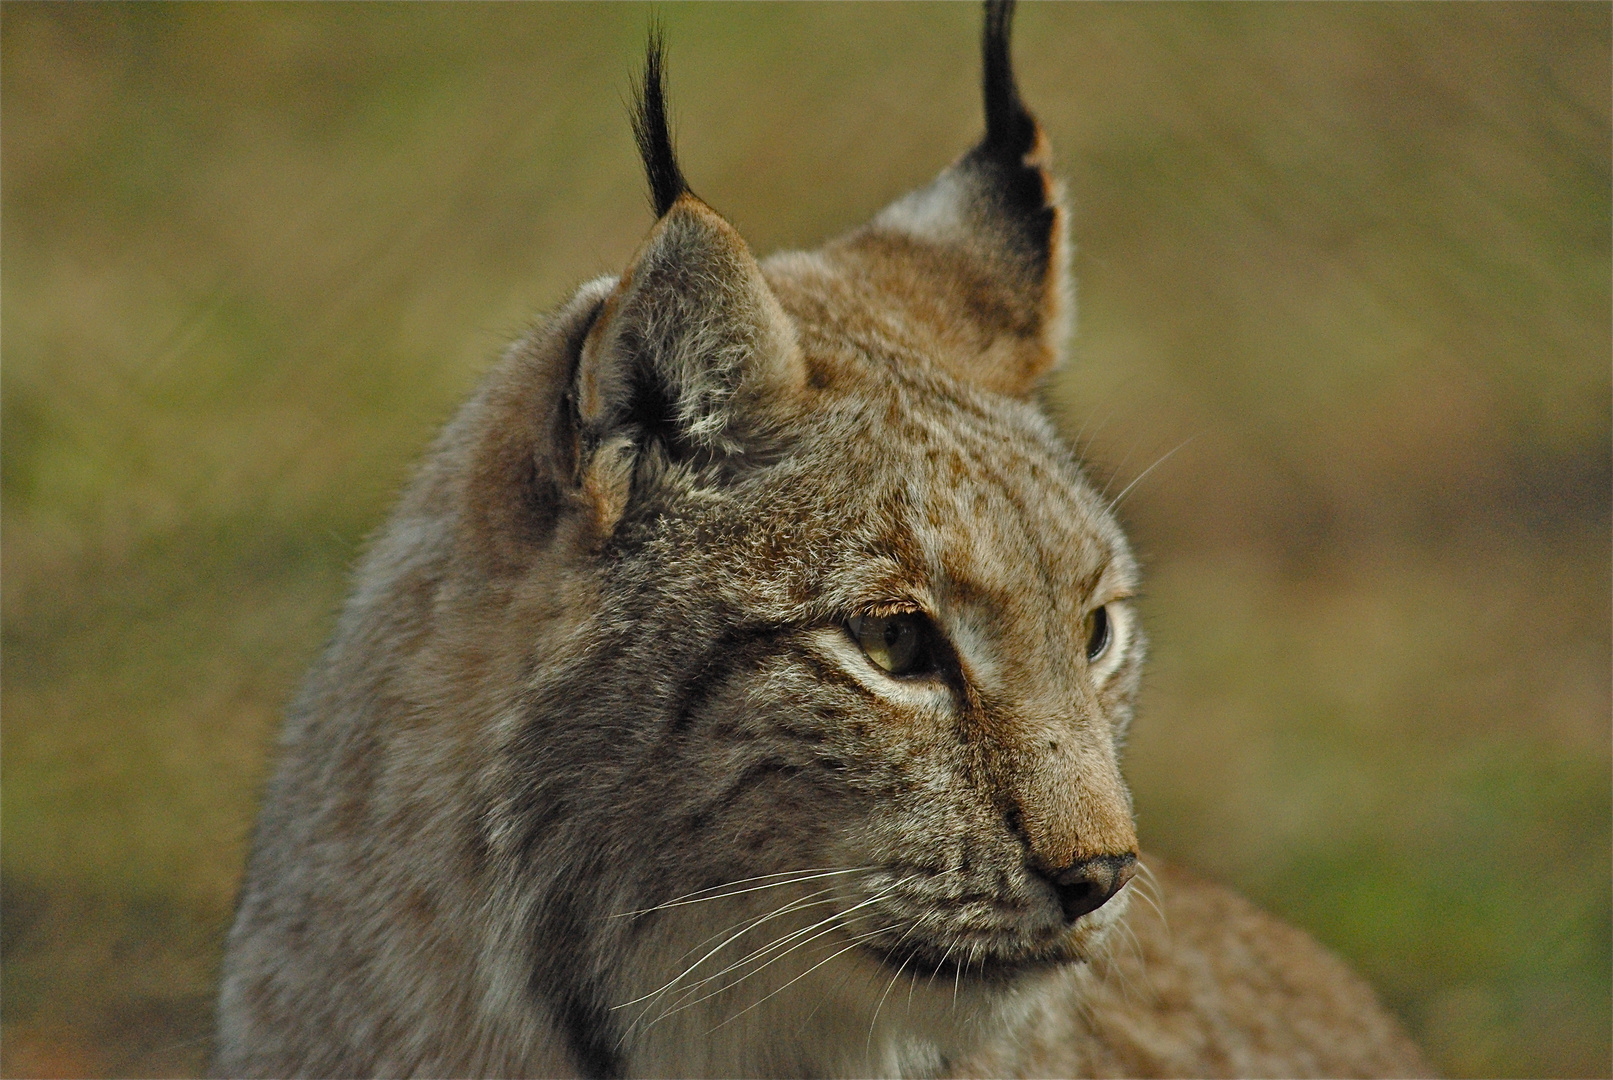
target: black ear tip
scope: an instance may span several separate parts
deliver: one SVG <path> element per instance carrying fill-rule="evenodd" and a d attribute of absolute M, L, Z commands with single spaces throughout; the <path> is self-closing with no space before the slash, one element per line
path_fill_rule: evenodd
<path fill-rule="evenodd" d="M 984 0 L 984 11 L 988 38 L 995 40 L 1006 40 L 1011 31 L 1011 27 L 1014 10 L 1014 0 Z"/>
<path fill-rule="evenodd" d="M 631 119 L 634 133 L 649 183 L 653 207 L 658 217 L 663 216 L 678 198 L 690 190 L 676 158 L 666 108 L 664 32 L 658 24 L 652 23 L 648 37 L 644 67 L 636 89 Z"/>
<path fill-rule="evenodd" d="M 1035 147 L 1038 136 L 1037 122 L 1021 101 L 1013 71 L 1010 45 L 1015 0 L 985 0 L 982 35 L 982 76 L 987 130 L 983 145 L 990 154 L 1019 161 Z"/>

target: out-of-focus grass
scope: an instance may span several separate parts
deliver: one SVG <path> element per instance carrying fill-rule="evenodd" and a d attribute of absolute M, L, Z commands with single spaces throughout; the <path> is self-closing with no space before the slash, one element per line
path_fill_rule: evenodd
<path fill-rule="evenodd" d="M 1465 549 L 1458 558 L 1406 554 L 1301 579 L 1273 577 L 1266 566 L 1225 558 L 1193 558 L 1161 568 L 1152 590 L 1155 642 L 1152 684 L 1131 755 L 1142 833 L 1313 931 L 1353 960 L 1411 1025 L 1443 1069 L 1466 1075 L 1581 1075 L 1601 1069 L 1607 1046 L 1610 847 L 1606 742 L 1606 657 L 1605 542 L 1546 551 L 1524 545 Z M 1506 1044 L 1524 1032 L 1548 1032 L 1526 1051 Z M 1593 592 L 1595 602 L 1578 607 L 1543 600 Z"/>
<path fill-rule="evenodd" d="M 1609 1069 L 1609 17 L 1606 5 L 1026 6 L 1017 42 L 1023 85 L 1059 149 L 1076 208 L 1082 332 L 1049 400 L 1117 492 L 1190 436 L 1121 503 L 1149 567 L 1155 660 L 1129 756 L 1144 837 L 1154 849 L 1209 870 L 1316 933 L 1366 971 L 1446 1070 L 1456 1074 L 1605 1075 Z M 174 1073 L 201 1067 L 214 969 L 280 707 L 327 630 L 350 563 L 426 439 L 508 337 L 582 278 L 621 266 L 650 222 L 620 100 L 648 21 L 644 8 L 540 6 L 6 6 L 0 9 L 0 350 L 0 545 L 3 1005 L 0 1068 L 9 1075 Z M 666 7 L 682 152 L 697 189 L 763 249 L 814 242 L 926 178 L 978 131 L 972 6 Z"/>

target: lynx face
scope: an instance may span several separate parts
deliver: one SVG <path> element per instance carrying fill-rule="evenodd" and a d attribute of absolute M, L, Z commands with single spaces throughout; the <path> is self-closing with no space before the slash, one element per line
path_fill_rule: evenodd
<path fill-rule="evenodd" d="M 551 691 L 590 732 L 612 732 L 593 755 L 597 797 L 573 844 L 606 848 L 623 874 L 589 905 L 635 914 L 620 920 L 624 944 L 652 974 L 612 985 L 634 1036 L 653 1044 L 678 1007 L 697 1012 L 701 1030 L 728 1019 L 839 951 L 812 986 L 830 1020 L 871 1023 L 862 995 L 828 986 L 864 960 L 870 987 L 902 986 L 892 1020 L 909 1018 L 909 984 L 952 992 L 961 980 L 1005 985 L 1048 964 L 1088 957 L 1124 901 L 1097 906 L 1117 881 L 1059 883 L 1058 873 L 1091 860 L 1123 862 L 1135 852 L 1127 795 L 1115 764 L 1142 649 L 1126 601 L 1135 572 L 1119 532 L 1031 407 L 994 400 L 932 373 L 917 379 L 899 357 L 868 351 L 860 359 L 854 388 L 819 390 L 782 459 L 734 481 L 665 466 L 643 490 L 656 512 L 626 517 L 613 535 L 598 651 L 578 679 Z M 703 954 L 751 922 L 757 924 L 700 965 Z M 778 1022 L 800 1015 L 781 1000 Z"/>
<path fill-rule="evenodd" d="M 511 353 L 448 431 L 366 562 L 336 639 L 294 711 L 231 943 L 221 1007 L 221 1067 L 227 1070 L 671 1074 L 937 1071 L 966 1051 L 983 1024 L 1018 1010 L 1034 988 L 1093 955 L 1124 908 L 1137 846 L 1118 760 L 1144 649 L 1129 602 L 1137 571 L 1118 526 L 1029 396 L 1058 358 L 1066 325 L 1064 221 L 1040 129 L 1020 103 L 1007 62 L 1007 8 L 990 7 L 985 36 L 987 136 L 933 183 L 822 250 L 756 261 L 732 227 L 688 190 L 666 139 L 658 48 L 652 47 L 637 126 L 661 219 L 625 273 L 593 283 Z"/>
<path fill-rule="evenodd" d="M 646 756 L 618 784 L 644 801 L 647 820 L 621 815 L 657 869 L 624 900 L 636 911 L 706 887 L 765 873 L 867 867 L 865 871 L 814 880 L 856 918 L 867 948 L 924 972 L 967 964 L 977 976 L 1078 956 L 1120 905 L 1080 918 L 1091 889 L 1058 884 L 1057 873 L 1090 859 L 1125 859 L 1134 849 L 1127 796 L 1115 765 L 1141 651 L 1127 603 L 1135 572 L 1122 539 L 1065 454 L 1030 407 L 997 402 L 932 377 L 915 381 L 887 356 L 874 354 L 850 396 L 824 389 L 782 461 L 712 490 L 676 468 L 657 477 L 656 514 L 623 522 L 614 538 L 610 667 L 590 673 L 582 695 L 651 682 L 667 688 L 666 706 L 633 727 Z"/>

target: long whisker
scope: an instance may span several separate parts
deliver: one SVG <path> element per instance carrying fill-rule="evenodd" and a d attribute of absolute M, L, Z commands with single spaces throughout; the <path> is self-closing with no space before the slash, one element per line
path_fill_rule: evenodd
<path fill-rule="evenodd" d="M 895 947 L 889 950 L 892 954 L 922 923 L 922 917 L 917 921 L 911 923 L 898 940 Z M 909 975 L 909 987 L 908 1008 L 911 1013 L 912 996 L 917 980 L 917 974 Z M 853 972 L 848 970 L 836 984 L 835 993 L 843 989 Z M 911 952 L 903 962 L 903 968 L 917 956 L 917 949 Z M 808 1019 L 819 1010 L 819 1006 L 815 1005 L 808 1015 Z M 913 879 L 912 875 L 892 884 L 899 885 L 904 881 Z M 877 1021 L 878 1010 L 876 1007 L 875 1017 Z M 897 977 L 901 972 L 901 968 L 898 968 Z"/>
<path fill-rule="evenodd" d="M 1163 904 L 1163 890 L 1152 870 L 1145 862 L 1139 860 L 1136 865 L 1139 872 L 1133 887 L 1146 883 L 1147 888 L 1137 888 L 1137 895 L 1150 905 L 1158 915 L 1169 936 L 1170 932 L 1169 922 Z"/>
<path fill-rule="evenodd" d="M 656 996 L 664 992 L 697 968 L 708 959 L 761 923 L 797 909 L 801 906 L 810 906 L 811 897 L 819 894 L 815 893 L 808 896 L 794 899 L 774 910 L 753 919 L 718 945 L 709 950 L 697 960 L 671 979 L 655 990 L 636 998 L 611 1006 L 612 1011 L 626 1007 Z"/>
<path fill-rule="evenodd" d="M 1095 956 L 1095 960 L 1102 961 L 1093 964 L 1093 970 L 1099 973 L 1101 988 L 1108 989 L 1112 981 L 1119 981 L 1123 998 L 1129 1001 L 1129 997 L 1125 993 L 1124 975 L 1117 970 L 1115 958 L 1115 943 L 1113 935 L 1101 944 Z"/>
<path fill-rule="evenodd" d="M 938 974 L 946 964 L 954 947 L 958 944 L 955 940 L 949 943 L 939 962 L 933 969 L 930 978 L 927 983 L 927 992 L 933 988 L 933 984 Z"/>
<path fill-rule="evenodd" d="M 723 934 L 730 935 L 656 990 L 611 1007 L 612 1011 L 641 1002 L 648 1002 L 623 1032 L 618 1045 L 625 1041 L 639 1026 L 654 1005 L 654 1000 L 663 995 L 714 955 L 761 924 L 797 910 L 832 902 L 832 898 L 818 899 L 833 890 L 821 889 L 792 900 L 762 915 L 730 925 L 727 929 L 711 935 L 684 955 L 688 955 Z M 857 872 L 853 869 L 827 872 L 817 870 L 792 872 L 793 876 L 781 875 L 762 875 L 715 888 L 729 888 L 734 885 L 769 877 L 782 877 L 786 879 L 764 886 L 721 893 L 703 899 L 720 899 L 726 897 L 838 874 Z M 690 898 L 707 889 L 684 895 Z M 660 910 L 654 907 L 643 911 Z M 674 901 L 665 906 L 671 906 L 679 901 Z"/>
<path fill-rule="evenodd" d="M 958 992 L 963 968 L 955 965 L 954 988 L 952 999 L 952 1011 L 956 1010 Z"/>
<path fill-rule="evenodd" d="M 833 899 L 813 900 L 810 896 L 797 899 L 751 921 L 736 933 L 656 990 L 618 1006 L 613 1006 L 612 1010 L 643 1001 L 647 1002 L 623 1031 L 617 1042 L 618 1049 L 636 1031 L 656 1005 L 657 1001 L 679 982 L 713 955 L 760 924 L 795 910 L 800 910 L 823 903 L 830 903 Z M 647 1030 L 676 1009 L 662 1011 L 642 1030 Z M 685 988 L 680 993 L 698 988 L 698 983 L 695 987 Z"/>
<path fill-rule="evenodd" d="M 1178 452 L 1196 439 L 1197 434 L 1188 438 L 1161 456 L 1152 464 L 1135 477 L 1108 505 L 1111 511 L 1117 508 L 1126 495 L 1155 469 L 1163 464 Z"/>
<path fill-rule="evenodd" d="M 820 931 L 812 936 L 797 942 L 767 962 L 721 986 L 692 1000 L 682 1000 L 658 1016 L 652 1025 L 670 1016 L 708 1001 L 734 989 L 766 968 L 777 962 L 825 937 L 830 937 L 835 931 L 834 927 Z M 694 986 L 690 991 L 699 988 Z M 858 938 L 858 942 L 864 939 Z"/>
<path fill-rule="evenodd" d="M 863 872 L 877 868 L 872 865 L 847 869 L 796 871 L 776 874 L 761 875 L 695 891 L 651 907 L 612 914 L 610 918 L 635 917 L 675 907 L 704 902 L 829 877 Z M 736 889 L 732 887 L 769 878 L 781 878 L 785 879 L 742 889 Z"/>
<path fill-rule="evenodd" d="M 1130 458 L 1137 448 L 1137 441 L 1133 440 L 1131 445 L 1122 456 L 1119 462 L 1113 469 L 1099 494 L 1100 499 L 1105 499 L 1109 490 Z"/>
<path fill-rule="evenodd" d="M 803 935 L 811 934 L 818 929 L 843 917 L 843 913 L 836 913 L 807 927 L 798 929 L 778 938 L 766 945 L 758 948 L 727 967 L 684 988 L 685 991 L 691 991 L 740 967 L 776 949 L 790 941 Z M 850 909 L 847 913 L 875 900 L 882 898 L 882 896 L 877 896 Z M 746 977 L 756 972 L 747 973 Z M 756 971 L 762 970 L 759 966 Z M 783 957 L 775 957 L 775 960 Z"/>
<path fill-rule="evenodd" d="M 816 995 L 817 999 L 812 1008 L 808 1011 L 797 1029 L 797 1036 L 804 1032 L 808 1023 L 820 1011 L 824 1001 L 836 999 L 845 988 L 852 975 L 858 973 L 853 969 L 849 969 L 841 974 L 832 991 L 826 994 Z"/>
<path fill-rule="evenodd" d="M 827 900 L 812 900 L 816 893 L 803 897 L 798 897 L 771 911 L 747 921 L 744 926 L 730 934 L 725 940 L 705 953 L 701 957 L 658 988 L 637 998 L 612 1006 L 612 1010 L 619 1009 L 662 994 L 696 969 L 712 956 L 759 925 L 776 917 L 820 903 L 831 902 Z"/>
<path fill-rule="evenodd" d="M 1098 436 L 1115 414 L 1115 409 L 1111 407 L 1104 411 L 1104 415 L 1099 421 L 1083 446 L 1082 437 L 1097 411 L 1095 408 L 1083 422 L 1082 426 L 1073 442 L 1078 457 L 1084 459 Z"/>
<path fill-rule="evenodd" d="M 1113 970 L 1121 985 L 1122 996 L 1129 1005 L 1131 1001 L 1132 984 L 1117 955 L 1119 947 L 1119 935 L 1113 935 L 1108 946 L 1108 968 Z M 1145 970 L 1141 945 L 1132 929 L 1122 920 L 1118 926 L 1137 961 L 1139 973 Z"/>
<path fill-rule="evenodd" d="M 912 958 L 911 952 L 902 962 L 893 975 L 887 985 L 877 1004 L 872 1017 L 865 1046 L 865 1055 L 871 1052 L 872 1039 L 882 1007 L 891 990 Z M 898 940 L 896 948 L 900 948 L 901 944 L 913 930 L 912 925 Z"/>
<path fill-rule="evenodd" d="M 916 971 L 915 974 L 909 976 L 909 991 L 907 997 L 908 1014 L 911 1015 L 913 1000 L 913 996 L 916 989 L 918 975 Z M 914 952 L 910 953 L 908 959 L 911 960 L 917 953 L 916 949 Z"/>
<path fill-rule="evenodd" d="M 791 911 L 833 902 L 832 889 L 825 888 L 817 890 L 795 899 L 759 918 L 747 916 L 709 935 L 697 944 L 686 950 L 680 959 L 684 959 L 698 951 L 714 940 L 729 934 L 743 924 L 748 923 L 747 930 L 762 922 Z"/>
<path fill-rule="evenodd" d="M 726 992 L 797 950 L 824 936 L 834 933 L 837 927 L 831 925 L 794 944 L 755 969 L 745 973 L 735 980 L 692 1001 L 682 1002 L 657 1017 L 652 1025 L 669 1016 Z M 848 909 L 804 929 L 795 931 L 758 951 L 763 955 L 792 938 L 840 920 L 859 909 L 882 900 L 894 890 L 894 885 Z M 742 960 L 721 972 L 687 988 L 691 992 L 700 986 L 735 968 L 742 966 L 749 960 Z"/>
<path fill-rule="evenodd" d="M 736 1020 L 741 1016 L 758 1007 L 767 1001 L 838 957 L 860 946 L 861 942 L 893 929 L 899 924 L 891 924 L 873 931 L 860 935 L 850 943 L 763 997 L 709 1030 L 708 1035 Z"/>
<path fill-rule="evenodd" d="M 647 1027 L 654 1027 L 667 1017 L 672 1016 L 677 1012 L 681 1012 L 705 1001 L 719 995 L 725 991 L 730 990 L 754 975 L 780 959 L 783 959 L 791 953 L 794 953 L 795 949 L 801 948 L 806 945 L 810 945 L 811 941 L 817 940 L 825 935 L 829 935 L 829 933 L 834 933 L 834 927 L 830 927 L 826 930 L 822 930 L 811 937 L 804 941 L 799 941 L 783 951 L 769 961 L 742 975 L 723 987 L 719 987 L 709 993 L 693 1000 L 695 1001 L 689 1001 L 689 995 L 707 983 L 710 983 L 713 978 L 718 978 L 737 967 L 741 967 L 757 957 L 764 956 L 785 943 L 792 938 L 799 937 L 804 933 L 809 933 L 817 927 L 820 927 L 828 922 L 833 922 L 846 914 L 855 911 L 859 908 L 864 908 L 870 904 L 885 898 L 896 887 L 893 885 L 875 896 L 871 896 L 860 904 L 856 904 L 842 914 L 837 914 L 826 919 L 820 920 L 809 927 L 802 928 L 802 930 L 794 930 L 783 937 L 773 941 L 767 945 L 763 946 L 759 949 L 753 949 L 752 954 L 744 959 L 722 970 L 715 975 L 709 975 L 693 985 L 687 987 L 680 991 L 682 998 L 667 1009 L 663 1009 L 660 1015 L 651 1020 Z M 653 1002 L 644 1007 L 644 1011 L 640 1012 L 639 1016 L 634 1022 L 634 1027 L 641 1021 L 653 1005 Z M 691 967 L 678 977 L 681 978 L 685 975 L 689 974 L 689 970 L 695 970 Z M 717 947 L 722 948 L 728 944 L 725 940 L 723 945 Z M 702 957 L 702 962 L 705 961 L 706 957 Z M 749 926 L 744 930 L 750 930 Z M 717 949 L 713 949 L 714 954 Z M 695 968 L 699 965 L 695 963 Z M 710 956 L 709 952 L 706 956 Z M 655 992 L 660 994 L 660 991 Z"/>
<path fill-rule="evenodd" d="M 828 936 L 834 932 L 834 927 L 815 935 L 810 939 L 798 943 L 765 965 L 745 974 L 732 982 L 693 1001 L 686 1002 L 664 1012 L 652 1022 L 651 1026 L 670 1016 L 718 996 L 738 986 L 746 980 L 757 974 L 764 968 L 792 953 L 799 949 L 804 947 L 821 938 Z M 855 946 L 884 932 L 892 927 L 887 927 L 857 935 L 849 940 L 850 945 Z M 784 990 L 796 980 L 792 980 L 777 990 Z M 773 994 L 769 994 L 755 1004 L 759 1004 Z M 842 948 L 841 952 L 848 951 Z M 815 967 L 807 972 L 817 969 Z"/>

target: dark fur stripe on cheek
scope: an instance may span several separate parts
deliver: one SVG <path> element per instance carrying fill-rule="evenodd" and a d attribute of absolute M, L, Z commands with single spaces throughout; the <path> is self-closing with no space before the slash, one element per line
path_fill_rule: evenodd
<path fill-rule="evenodd" d="M 671 711 L 671 730 L 680 731 L 689 727 L 709 696 L 735 672 L 776 651 L 780 642 L 792 628 L 768 624 L 754 624 L 734 628 L 724 633 L 704 653 L 680 687 L 676 705 Z"/>

